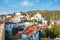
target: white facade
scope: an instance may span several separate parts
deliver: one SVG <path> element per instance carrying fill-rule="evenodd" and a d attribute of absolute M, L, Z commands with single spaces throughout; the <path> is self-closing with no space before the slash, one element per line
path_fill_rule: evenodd
<path fill-rule="evenodd" d="M 44 20 L 44 19 L 40 13 L 38 11 L 38 13 L 34 15 L 31 19 L 31 20 L 36 19 L 37 21 L 40 20 Z"/>
<path fill-rule="evenodd" d="M 42 25 L 47 25 L 47 20 L 43 20 L 42 23 Z"/>
<path fill-rule="evenodd" d="M 20 15 L 21 17 L 21 13 L 16 13 L 15 15 L 17 16 L 10 21 L 12 22 L 16 22 L 14 23 L 21 22 Z"/>
<path fill-rule="evenodd" d="M 15 15 L 17 16 L 10 21 L 14 22 L 17 23 L 18 22 L 22 22 L 20 21 L 25 20 L 26 17 L 22 15 L 20 14 L 22 13 L 16 13 Z"/>
<path fill-rule="evenodd" d="M 5 23 L 5 30 L 6 30 L 10 33 L 8 34 L 12 34 L 12 28 L 17 27 L 17 25 L 15 24 L 8 24 L 6 25 Z"/>

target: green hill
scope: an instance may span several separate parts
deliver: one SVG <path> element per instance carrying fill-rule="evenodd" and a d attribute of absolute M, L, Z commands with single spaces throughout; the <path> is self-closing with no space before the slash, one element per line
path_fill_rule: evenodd
<path fill-rule="evenodd" d="M 53 20 L 53 17 L 55 21 L 56 20 L 60 19 L 60 10 L 51 10 L 53 11 L 45 10 L 44 11 L 38 10 L 32 10 L 34 11 L 29 11 L 27 12 L 30 16 L 31 17 L 38 12 L 46 18 L 46 20 L 51 20 L 49 19 Z"/>

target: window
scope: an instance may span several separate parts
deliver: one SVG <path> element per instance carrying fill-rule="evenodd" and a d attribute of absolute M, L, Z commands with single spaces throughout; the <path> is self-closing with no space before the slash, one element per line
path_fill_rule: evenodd
<path fill-rule="evenodd" d="M 39 31 L 36 31 L 36 35 L 38 32 Z"/>
<path fill-rule="evenodd" d="M 11 29 L 11 26 L 10 27 Z"/>
<path fill-rule="evenodd" d="M 36 37 L 36 33 L 35 32 L 34 37 Z"/>
<path fill-rule="evenodd" d="M 6 24 L 5 27 L 6 29 Z"/>

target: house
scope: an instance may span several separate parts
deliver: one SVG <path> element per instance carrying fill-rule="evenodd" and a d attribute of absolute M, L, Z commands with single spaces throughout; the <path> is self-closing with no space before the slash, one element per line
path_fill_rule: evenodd
<path fill-rule="evenodd" d="M 52 27 L 52 24 L 46 25 L 40 25 L 39 23 L 38 28 L 38 30 L 49 29 Z"/>
<path fill-rule="evenodd" d="M 31 25 L 33 25 L 29 22 L 22 23 L 18 23 L 10 22 L 9 20 L 5 20 L 8 22 L 5 22 L 5 30 L 6 30 L 10 33 L 8 34 L 12 34 L 12 32 L 13 28 L 17 27 L 21 27 L 25 29 L 26 28 Z"/>
<path fill-rule="evenodd" d="M 30 16 L 27 12 L 26 14 L 26 19 L 29 20 L 30 20 Z"/>
<path fill-rule="evenodd" d="M 16 13 L 15 16 L 11 21 L 16 23 L 21 22 L 27 20 L 26 16 L 25 16 L 20 13 Z"/>
<path fill-rule="evenodd" d="M 12 33 L 12 28 L 17 27 L 16 23 L 10 22 L 6 22 L 5 25 L 5 30 L 7 30 L 11 36 Z"/>
<path fill-rule="evenodd" d="M 47 20 L 42 20 L 42 25 L 47 25 Z"/>
<path fill-rule="evenodd" d="M 21 17 L 21 13 L 16 13 L 14 18 L 11 19 L 11 21 L 17 23 L 17 22 L 21 22 L 20 15 Z"/>
<path fill-rule="evenodd" d="M 18 32 L 15 36 L 17 40 L 39 40 L 39 33 L 36 27 L 37 26 L 31 26 L 27 27 L 27 28 L 22 31 L 24 32 Z"/>
<path fill-rule="evenodd" d="M 44 18 L 39 12 L 36 14 L 32 17 L 31 16 L 31 20 L 35 20 L 34 19 L 38 21 L 44 20 Z"/>

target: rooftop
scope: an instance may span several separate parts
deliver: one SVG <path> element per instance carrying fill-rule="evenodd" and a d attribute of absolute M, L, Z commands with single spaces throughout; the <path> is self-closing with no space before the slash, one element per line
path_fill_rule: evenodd
<path fill-rule="evenodd" d="M 33 34 L 36 29 L 36 26 L 30 26 L 26 28 L 23 33 L 26 34 Z"/>
<path fill-rule="evenodd" d="M 42 38 L 39 40 L 51 40 L 53 39 L 47 38 Z"/>
<path fill-rule="evenodd" d="M 17 39 L 18 38 L 22 38 L 22 34 L 19 33 L 15 35 Z"/>

